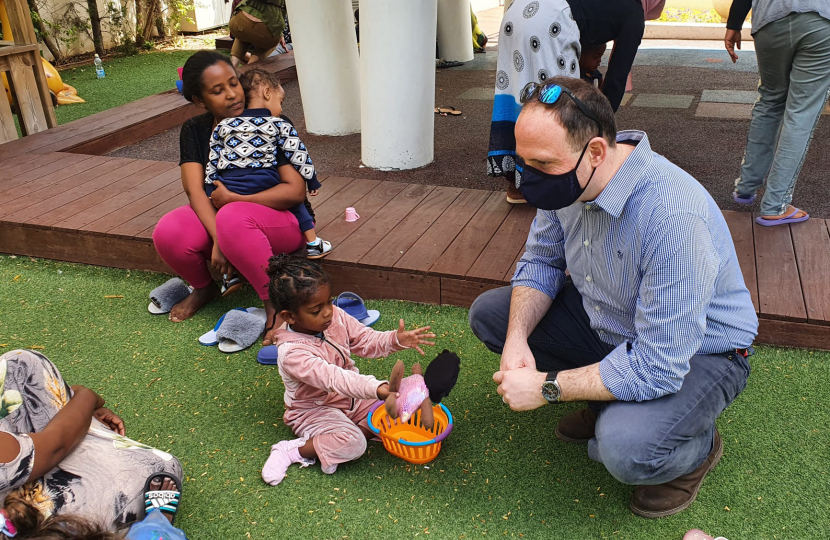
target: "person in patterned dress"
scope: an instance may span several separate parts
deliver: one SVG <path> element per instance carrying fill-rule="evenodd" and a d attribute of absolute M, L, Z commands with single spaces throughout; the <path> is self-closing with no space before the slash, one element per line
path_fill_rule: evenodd
<path fill-rule="evenodd" d="M 515 184 L 515 167 L 516 145 L 514 129 L 521 107 L 519 96 L 523 88 L 530 82 L 544 82 L 552 76 L 565 76 L 579 78 L 580 33 L 567 0 L 517 0 L 505 11 L 499 39 L 495 94 L 491 124 L 487 164 L 487 172 L 489 176 L 506 178 L 507 184 L 507 199 L 511 204 L 527 202 Z"/>
<path fill-rule="evenodd" d="M 34 351 L 14 350 L 0 356 L 0 518 L 0 538 L 27 536 L 56 516 L 73 516 L 110 531 L 143 518 L 146 504 L 145 488 L 150 478 L 160 478 L 167 484 L 172 481 L 180 493 L 182 470 L 179 460 L 168 453 L 126 438 L 123 420 L 104 406 L 104 400 L 93 391 L 81 386 L 69 386 L 63 379 L 56 366 L 43 355 Z"/>

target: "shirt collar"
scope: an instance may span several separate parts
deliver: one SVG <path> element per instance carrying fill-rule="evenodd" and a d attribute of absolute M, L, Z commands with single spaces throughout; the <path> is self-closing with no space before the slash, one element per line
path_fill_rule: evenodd
<path fill-rule="evenodd" d="M 644 175 L 646 169 L 650 166 L 653 159 L 653 154 L 646 133 L 638 130 L 626 130 L 617 133 L 616 140 L 619 144 L 625 141 L 637 141 L 634 149 L 594 202 L 598 206 L 615 217 L 619 218 L 628 200 Z"/>
<path fill-rule="evenodd" d="M 251 109 L 245 109 L 240 116 L 245 117 L 269 117 L 273 116 L 270 110 L 266 108 L 255 108 Z"/>
<path fill-rule="evenodd" d="M 317 334 L 312 336 L 312 337 L 316 337 L 321 339 L 325 339 L 324 332 L 321 332 Z M 289 332 L 296 333 L 298 332 L 294 331 L 290 324 L 286 324 L 286 328 Z"/>

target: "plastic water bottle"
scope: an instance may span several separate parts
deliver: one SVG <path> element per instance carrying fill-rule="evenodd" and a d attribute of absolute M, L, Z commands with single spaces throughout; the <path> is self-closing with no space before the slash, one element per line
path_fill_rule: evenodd
<path fill-rule="evenodd" d="M 96 74 L 98 79 L 102 79 L 105 78 L 105 73 L 102 62 L 98 54 L 95 54 L 94 61 Z"/>
<path fill-rule="evenodd" d="M 157 509 L 153 509 L 148 513 L 143 521 L 133 524 L 126 536 L 126 540 L 188 540 L 183 532 L 171 525 L 165 516 Z"/>

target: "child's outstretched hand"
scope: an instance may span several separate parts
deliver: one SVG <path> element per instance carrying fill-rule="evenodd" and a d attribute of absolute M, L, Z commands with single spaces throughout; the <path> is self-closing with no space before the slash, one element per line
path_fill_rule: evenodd
<path fill-rule="evenodd" d="M 421 355 L 425 354 L 419 345 L 433 345 L 436 343 L 426 340 L 437 337 L 434 333 L 426 333 L 432 328 L 428 326 L 419 328 L 409 331 L 405 330 L 404 320 L 400 319 L 399 324 L 399 328 L 397 332 L 397 337 L 400 344 L 408 348 L 415 348 Z"/>

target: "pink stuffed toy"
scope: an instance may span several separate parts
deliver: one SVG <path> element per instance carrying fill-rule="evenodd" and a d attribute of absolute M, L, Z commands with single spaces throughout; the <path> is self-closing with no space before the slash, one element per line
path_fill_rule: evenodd
<path fill-rule="evenodd" d="M 425 374 L 419 362 L 412 366 L 412 375 L 404 378 L 405 367 L 403 362 L 399 360 L 394 366 L 388 382 L 390 393 L 386 401 L 385 407 L 388 415 L 392 418 L 400 418 L 403 422 L 407 422 L 417 410 L 421 410 L 421 425 L 428 429 L 433 429 L 434 423 L 433 402 L 439 403 L 443 397 L 447 396 L 456 383 L 460 367 L 460 359 L 453 353 L 445 350 L 429 364 Z"/>

